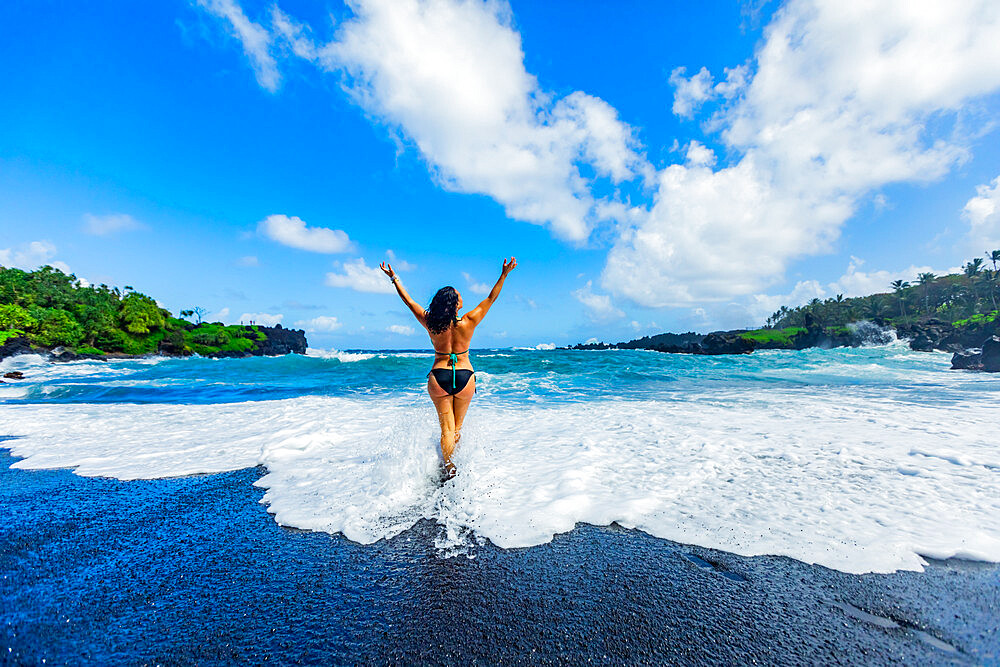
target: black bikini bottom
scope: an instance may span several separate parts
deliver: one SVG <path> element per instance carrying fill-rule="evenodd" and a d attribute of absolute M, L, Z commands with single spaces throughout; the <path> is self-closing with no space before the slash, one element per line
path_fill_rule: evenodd
<path fill-rule="evenodd" d="M 474 371 L 466 369 L 456 369 L 454 372 L 454 387 L 453 384 L 453 371 L 449 368 L 439 368 L 431 370 L 429 375 L 432 375 L 439 386 L 450 395 L 454 395 L 462 391 L 467 385 L 474 375 Z"/>

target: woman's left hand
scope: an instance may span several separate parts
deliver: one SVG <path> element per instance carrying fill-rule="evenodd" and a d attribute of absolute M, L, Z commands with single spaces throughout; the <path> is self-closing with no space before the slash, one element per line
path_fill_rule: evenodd
<path fill-rule="evenodd" d="M 395 279 L 395 273 L 390 264 L 384 262 L 380 264 L 381 270 L 391 279 Z"/>

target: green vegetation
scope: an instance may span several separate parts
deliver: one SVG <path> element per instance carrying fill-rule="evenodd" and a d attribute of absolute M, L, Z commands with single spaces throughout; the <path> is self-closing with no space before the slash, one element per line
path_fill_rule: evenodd
<path fill-rule="evenodd" d="M 753 343 L 758 346 L 765 346 L 778 345 L 786 347 L 791 347 L 793 343 L 793 338 L 801 333 L 805 333 L 807 329 L 803 327 L 788 327 L 780 330 L 772 329 L 761 329 L 747 332 L 740 334 L 740 338 L 746 341 Z"/>
<path fill-rule="evenodd" d="M 997 318 L 997 312 L 1000 308 L 1000 249 L 986 254 L 986 263 L 981 257 L 967 262 L 962 273 L 940 276 L 927 272 L 919 274 L 913 283 L 901 280 L 890 283 L 892 292 L 845 299 L 842 294 L 825 300 L 814 299 L 807 304 L 795 308 L 783 307 L 766 319 L 766 330 L 786 330 L 790 327 L 820 326 L 832 333 L 852 322 L 868 319 L 883 324 L 898 327 L 932 319 L 948 322 L 960 327 L 993 323 Z"/>
<path fill-rule="evenodd" d="M 994 322 L 1000 315 L 1000 310 L 995 310 L 987 314 L 977 314 L 965 319 L 953 322 L 953 325 L 957 327 L 964 327 L 981 325 Z"/>
<path fill-rule="evenodd" d="M 199 325 L 177 318 L 159 306 L 153 298 L 127 287 L 123 291 L 106 285 L 93 286 L 84 284 L 75 277 L 48 265 L 32 272 L 0 267 L 0 346 L 13 337 L 23 336 L 33 345 L 49 348 L 64 346 L 80 354 L 104 355 L 110 353 L 140 355 L 165 351 L 174 354 L 209 354 L 254 350 L 259 342 L 267 340 L 267 335 L 256 326 L 228 326 L 221 323 L 200 323 L 205 311 L 201 308 L 182 311 L 182 315 L 198 316 Z"/>
<path fill-rule="evenodd" d="M 25 332 L 20 330 L 14 329 L 15 330 L 0 331 L 0 345 L 6 344 L 7 339 L 17 337 L 24 336 Z"/>

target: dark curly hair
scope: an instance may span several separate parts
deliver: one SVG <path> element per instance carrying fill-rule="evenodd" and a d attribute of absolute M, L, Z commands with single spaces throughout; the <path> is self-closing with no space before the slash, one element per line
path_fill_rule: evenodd
<path fill-rule="evenodd" d="M 453 286 L 446 286 L 437 291 L 426 312 L 426 319 L 427 327 L 431 333 L 442 333 L 448 330 L 454 323 L 458 308 L 458 293 Z"/>

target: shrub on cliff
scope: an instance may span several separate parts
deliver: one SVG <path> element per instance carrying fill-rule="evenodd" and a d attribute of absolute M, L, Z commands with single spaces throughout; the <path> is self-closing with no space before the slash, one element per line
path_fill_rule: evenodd
<path fill-rule="evenodd" d="M 59 308 L 35 308 L 31 314 L 36 320 L 36 324 L 33 330 L 33 338 L 38 344 L 49 347 L 62 346 L 72 347 L 77 345 L 83 340 L 84 330 L 74 318 L 70 312 Z"/>
<path fill-rule="evenodd" d="M 152 298 L 137 292 L 130 292 L 121 300 L 120 316 L 126 330 L 134 334 L 148 334 L 152 328 L 164 328 L 166 321 L 163 312 Z"/>
<path fill-rule="evenodd" d="M 0 330 L 25 330 L 34 328 L 37 322 L 24 307 L 13 304 L 4 304 L 0 306 Z"/>

